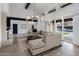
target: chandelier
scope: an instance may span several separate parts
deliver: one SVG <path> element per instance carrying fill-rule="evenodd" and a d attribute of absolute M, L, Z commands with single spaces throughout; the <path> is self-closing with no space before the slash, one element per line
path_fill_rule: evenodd
<path fill-rule="evenodd" d="M 36 9 L 35 2 L 33 6 L 34 8 L 34 15 L 29 18 L 28 21 L 36 22 L 40 19 L 37 15 L 36 17 Z"/>

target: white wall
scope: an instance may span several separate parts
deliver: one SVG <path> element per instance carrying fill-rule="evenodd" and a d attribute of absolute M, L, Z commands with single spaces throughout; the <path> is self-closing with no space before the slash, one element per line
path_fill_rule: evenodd
<path fill-rule="evenodd" d="M 13 35 L 13 24 L 18 24 L 18 33 L 16 34 L 24 34 L 30 32 L 32 32 L 32 27 L 32 23 L 28 21 L 24 21 L 16 20 L 11 20 L 11 24 L 10 22 L 11 26 L 10 29 L 11 27 L 10 32 L 10 34 Z M 22 27 L 22 24 L 25 24 L 26 25 L 26 29 L 22 29 L 21 25 Z M 40 26 L 36 26 L 38 25 L 35 23 L 33 25 L 37 28 L 38 27 Z M 36 24 L 37 25 L 35 25 L 35 24 Z"/>
<path fill-rule="evenodd" d="M 7 7 L 7 4 L 1 4 L 1 24 L 0 22 L 1 26 L 1 46 L 3 46 L 7 39 L 7 35 L 6 26 L 6 21 L 7 11 L 5 11 Z M 5 36 L 5 37 L 4 38 L 4 36 Z"/>
<path fill-rule="evenodd" d="M 28 25 L 26 21 L 15 20 L 11 20 L 11 24 L 10 22 L 11 26 L 10 29 L 11 27 L 10 32 L 10 34 L 13 34 L 13 24 L 17 24 L 18 26 L 18 33 L 16 34 L 22 34 L 27 33 L 28 29 Z M 26 24 L 26 28 L 24 30 L 22 27 L 23 23 L 25 27 Z"/>
<path fill-rule="evenodd" d="M 41 31 L 45 31 L 45 21 L 41 20 L 39 22 L 38 20 L 37 26 L 36 26 L 38 31 L 43 30 Z"/>
<path fill-rule="evenodd" d="M 1 46 L 1 3 L 0 5 L 0 48 Z"/>
<path fill-rule="evenodd" d="M 77 45 L 79 45 L 79 15 L 75 16 L 73 18 L 73 37 L 74 35 L 73 39 L 73 43 Z"/>
<path fill-rule="evenodd" d="M 11 30 L 10 28 L 10 34 L 13 35 L 13 24 L 18 24 L 18 33 L 16 34 L 23 34 L 28 32 L 29 30 L 31 33 L 32 29 L 32 23 L 28 21 L 29 22 L 25 21 L 13 20 L 12 19 L 10 25 L 11 23 L 11 28 L 10 26 Z M 37 29 L 38 31 L 43 30 L 41 31 L 45 31 L 45 21 L 40 21 L 38 22 L 33 24 Z M 26 29 L 22 29 L 21 26 L 22 24 L 26 24 Z"/>
<path fill-rule="evenodd" d="M 1 4 L 1 19 L 0 20 L 1 24 L 0 22 L 1 26 L 0 24 L 1 29 L 0 27 L 1 33 L 1 46 L 5 46 L 6 45 L 8 40 L 7 41 L 7 36 L 6 23 L 6 18 L 9 14 L 8 6 L 9 8 L 8 4 L 4 3 L 6 4 L 2 3 Z"/>

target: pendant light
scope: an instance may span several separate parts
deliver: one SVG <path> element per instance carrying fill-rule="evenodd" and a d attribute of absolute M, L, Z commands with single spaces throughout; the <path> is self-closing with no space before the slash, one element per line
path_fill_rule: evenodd
<path fill-rule="evenodd" d="M 38 21 L 39 17 L 37 16 L 36 15 L 36 6 L 34 2 L 34 16 L 32 16 L 32 21 Z"/>

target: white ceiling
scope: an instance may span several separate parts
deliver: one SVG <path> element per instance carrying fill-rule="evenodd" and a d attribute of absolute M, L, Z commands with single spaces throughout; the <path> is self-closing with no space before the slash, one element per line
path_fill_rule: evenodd
<path fill-rule="evenodd" d="M 32 3 L 31 3 L 29 7 L 27 8 L 29 9 L 25 9 L 25 7 L 26 3 L 10 3 L 9 6 L 10 6 L 9 10 L 10 12 L 10 16 L 19 17 L 26 18 L 28 16 L 29 17 L 34 16 L 34 13 L 36 16 L 40 16 L 40 14 L 44 13 L 48 12 L 47 13 L 54 8 L 58 9 L 57 8 L 61 5 L 65 3 L 34 3 L 36 4 Z M 54 15 L 54 13 L 50 13 L 52 14 L 47 17 L 51 18 L 49 16 L 53 17 Z M 35 14 L 34 12 L 34 4 L 35 5 Z"/>
<path fill-rule="evenodd" d="M 73 14 L 78 13 L 79 9 L 78 5 L 79 7 L 79 4 L 74 3 L 76 4 L 72 3 L 74 4 L 71 5 L 64 8 L 60 8 L 59 7 L 63 4 L 66 4 L 64 3 L 35 3 L 35 7 L 36 11 L 35 9 L 36 13 L 36 16 L 41 16 L 39 15 L 45 12 L 48 12 L 54 8 L 56 8 L 57 9 L 56 11 L 56 12 L 48 14 L 45 15 L 46 19 L 49 20 L 56 19 L 64 17 L 66 17 L 67 14 L 67 16 Z M 12 3 L 8 5 L 10 5 L 10 9 L 9 7 L 10 11 L 9 9 L 10 13 L 10 16 L 19 17 L 27 18 L 27 15 L 29 17 L 34 16 L 34 3 L 31 3 L 29 7 L 27 8 L 29 9 L 25 9 L 25 7 L 26 3 Z M 59 8 L 58 10 L 57 8 Z"/>
<path fill-rule="evenodd" d="M 39 14 L 43 13 L 47 10 L 56 6 L 56 4 L 54 3 L 37 3 L 36 2 L 35 7 L 37 14 Z M 31 4 L 31 6 L 32 8 L 34 4 Z"/>
<path fill-rule="evenodd" d="M 63 3 L 35 3 L 35 12 L 38 14 L 44 13 L 45 11 L 49 11 L 49 10 L 58 6 L 62 4 Z M 34 3 L 31 3 L 29 9 L 34 12 L 34 8 L 33 10 L 34 6 Z"/>
<path fill-rule="evenodd" d="M 60 3 L 35 3 L 35 13 L 38 15 L 44 13 L 45 11 L 49 11 L 49 10 L 58 6 L 62 4 Z M 29 9 L 25 9 L 25 7 L 26 3 L 10 3 L 12 4 L 8 4 L 12 7 L 16 7 L 13 9 L 18 8 L 20 8 L 18 9 L 23 8 L 28 11 L 29 10 L 34 13 L 34 3 L 31 3 L 29 7 L 27 8 Z"/>

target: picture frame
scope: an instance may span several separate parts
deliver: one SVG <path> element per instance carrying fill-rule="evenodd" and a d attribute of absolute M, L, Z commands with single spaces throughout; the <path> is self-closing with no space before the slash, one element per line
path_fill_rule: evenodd
<path fill-rule="evenodd" d="M 25 24 L 21 24 L 21 29 L 26 29 L 27 27 L 27 25 Z"/>

